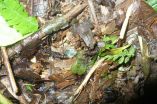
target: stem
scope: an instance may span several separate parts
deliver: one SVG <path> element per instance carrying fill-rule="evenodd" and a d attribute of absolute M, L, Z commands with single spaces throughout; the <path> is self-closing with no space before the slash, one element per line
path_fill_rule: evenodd
<path fill-rule="evenodd" d="M 16 44 L 8 48 L 8 55 L 9 57 L 13 57 L 13 56 L 17 55 L 21 54 L 19 55 L 28 54 L 29 52 L 29 57 L 32 53 L 33 55 L 33 52 L 38 45 L 42 42 L 44 37 L 46 37 L 51 34 L 60 30 L 68 26 L 70 21 L 77 16 L 85 9 L 87 5 L 85 4 L 78 4 L 77 6 L 72 9 L 72 10 L 62 17 L 56 18 L 57 19 L 47 21 L 48 24 L 44 25 L 39 31 L 30 36 Z"/>
<path fill-rule="evenodd" d="M 15 80 L 13 74 L 11 66 L 9 62 L 8 53 L 7 55 L 6 47 L 1 47 L 2 54 L 3 56 L 4 64 L 8 72 L 9 80 L 10 78 L 10 83 L 12 87 L 13 92 L 16 94 L 18 92 L 18 88 L 17 88 Z"/>

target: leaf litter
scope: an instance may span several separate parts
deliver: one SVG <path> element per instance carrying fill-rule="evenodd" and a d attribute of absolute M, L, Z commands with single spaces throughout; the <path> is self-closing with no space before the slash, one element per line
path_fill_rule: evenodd
<path fill-rule="evenodd" d="M 149 103 L 153 100 L 150 96 L 149 91 L 154 92 L 157 90 L 152 88 L 155 86 L 155 81 L 157 77 L 156 70 L 156 41 L 157 37 L 156 26 L 156 4 L 155 0 L 137 0 L 137 5 L 132 7 L 132 13 L 127 17 L 128 9 L 131 4 L 134 5 L 135 0 L 63 0 L 32 0 L 27 1 L 21 0 L 20 1 L 31 15 L 37 16 L 42 32 L 47 33 L 43 37 L 40 32 L 35 33 L 34 37 L 29 38 L 22 40 L 23 43 L 20 42 L 8 47 L 8 54 L 11 59 L 10 60 L 14 73 L 16 81 L 20 90 L 18 95 L 11 94 L 11 88 L 8 84 L 7 77 L 7 73 L 2 63 L 4 60 L 0 60 L 1 65 L 0 76 L 1 80 L 0 85 L 4 85 L 0 90 L 3 95 L 2 99 L 4 96 L 10 100 L 4 100 L 6 101 L 16 103 L 32 104 L 36 103 L 43 104 L 72 104 L 70 103 L 79 104 L 97 103 L 104 104 L 132 104 L 134 103 L 139 104 L 149 99 Z M 84 4 L 88 6 L 85 9 L 80 11 L 77 17 L 70 19 L 66 18 L 70 23 L 68 26 L 64 16 L 79 4 L 79 5 Z M 125 26 L 124 34 L 124 38 L 120 38 L 121 30 L 126 20 L 126 16 L 128 22 Z M 53 19 L 52 24 L 49 23 Z M 44 24 L 46 28 L 42 28 Z"/>

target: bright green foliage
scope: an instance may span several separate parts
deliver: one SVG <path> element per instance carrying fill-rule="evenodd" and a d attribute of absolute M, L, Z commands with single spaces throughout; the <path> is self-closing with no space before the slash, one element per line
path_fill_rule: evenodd
<path fill-rule="evenodd" d="M 32 92 L 33 90 L 34 85 L 30 84 L 25 84 L 26 88 L 26 90 Z"/>
<path fill-rule="evenodd" d="M 104 56 L 106 60 L 111 60 L 117 62 L 118 62 L 118 64 L 126 63 L 129 62 L 132 57 L 134 57 L 135 52 L 135 48 L 132 46 L 131 46 L 128 48 L 127 48 L 124 46 L 126 49 L 123 49 L 123 47 L 121 47 L 123 50 L 122 49 L 120 53 L 120 51 L 115 54 L 112 54 L 112 52 L 107 53 L 109 52 L 106 53 L 109 55 Z M 120 49 L 116 48 L 113 50 L 117 51 L 116 50 L 118 51 Z"/>
<path fill-rule="evenodd" d="M 115 45 L 114 44 L 118 37 L 114 35 L 109 35 L 111 36 L 104 35 L 103 40 L 105 43 L 105 49 L 110 49 L 115 48 Z"/>
<path fill-rule="evenodd" d="M 118 38 L 118 36 L 114 35 L 109 35 L 111 36 L 104 35 L 103 40 L 104 42 L 109 43 L 109 41 L 111 45 L 112 44 L 113 45 Z"/>
<path fill-rule="evenodd" d="M 157 0 L 145 0 L 147 4 L 148 3 L 156 12 L 157 10 Z"/>
<path fill-rule="evenodd" d="M 71 66 L 71 69 L 72 73 L 80 75 L 82 75 L 86 72 L 87 68 L 87 65 L 85 64 L 85 60 L 82 55 L 82 53 L 78 53 L 77 57 L 77 61 Z"/>
<path fill-rule="evenodd" d="M 122 47 L 116 48 L 114 43 L 116 43 L 113 41 L 117 40 L 116 36 L 114 39 L 113 37 L 115 36 L 111 35 L 113 36 L 106 36 L 106 40 L 103 39 L 105 43 L 105 45 L 103 49 L 101 49 L 98 55 L 101 57 L 104 57 L 106 61 L 107 60 L 108 60 L 116 62 L 119 64 L 121 64 L 129 62 L 132 57 L 134 57 L 135 53 L 135 48 L 133 46 L 127 45 Z M 108 47 L 108 46 L 112 46 L 113 47 Z"/>
<path fill-rule="evenodd" d="M 18 0 L 0 0 L 0 16 L 4 16 L 2 17 L 8 22 L 9 26 L 14 28 L 18 31 L 23 35 L 30 33 L 36 32 L 38 28 L 38 23 L 35 17 L 33 17 L 29 16 L 27 12 L 25 10 L 23 6 L 23 4 L 22 6 Z"/>
<path fill-rule="evenodd" d="M 7 99 L 0 91 L 0 104 L 14 104 L 8 99 Z"/>
<path fill-rule="evenodd" d="M 100 50 L 98 54 L 98 56 L 101 56 L 99 57 L 103 56 L 107 55 L 103 52 L 109 49 L 111 49 L 116 48 L 114 44 L 118 37 L 114 35 L 109 35 L 111 36 L 104 35 L 103 40 L 105 42 L 105 46 L 101 49 Z"/>

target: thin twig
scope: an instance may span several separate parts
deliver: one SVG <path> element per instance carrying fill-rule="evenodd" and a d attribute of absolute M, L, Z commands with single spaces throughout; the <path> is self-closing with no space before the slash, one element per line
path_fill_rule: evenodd
<path fill-rule="evenodd" d="M 127 26 L 128 26 L 128 22 L 131 15 L 131 13 L 132 5 L 127 9 L 126 16 L 126 17 L 123 23 L 120 33 L 120 37 L 118 38 L 123 39 L 124 38 Z"/>
<path fill-rule="evenodd" d="M 126 31 L 128 24 L 130 16 L 136 11 L 139 6 L 139 3 L 136 1 L 132 3 L 128 8 L 126 13 L 126 17 L 123 23 L 120 33 L 120 37 L 119 37 L 121 40 L 124 39 Z"/>
<path fill-rule="evenodd" d="M 88 81 L 97 68 L 101 65 L 104 60 L 104 58 L 100 58 L 102 59 L 98 60 L 90 70 L 86 76 L 81 84 L 75 92 L 74 95 L 74 99 L 73 100 L 75 101 L 81 92 L 82 90 L 86 85 Z"/>
<path fill-rule="evenodd" d="M 145 40 L 140 36 L 138 36 L 138 40 L 139 40 L 140 47 L 142 58 L 141 60 L 142 64 L 141 64 L 143 68 L 142 67 L 145 77 L 146 80 L 150 72 L 150 60 L 148 46 L 146 40 Z"/>
<path fill-rule="evenodd" d="M 6 47 L 1 47 L 2 54 L 4 62 L 4 64 L 8 72 L 8 77 L 9 75 L 10 82 L 12 89 L 15 94 L 18 92 L 18 88 L 15 81 L 11 67 L 10 63 L 9 62 L 8 53 L 7 55 Z"/>
<path fill-rule="evenodd" d="M 88 0 L 89 9 L 91 13 L 91 17 L 93 21 L 94 20 L 93 22 L 97 25 L 98 25 L 98 21 L 97 17 L 95 13 L 95 9 L 93 4 L 93 0 Z"/>
<path fill-rule="evenodd" d="M 5 86 L 7 90 L 15 99 L 19 100 L 19 96 L 16 95 L 13 91 L 11 85 L 10 87 L 10 82 L 8 78 L 9 77 L 5 77 L 1 79 L 0 82 Z"/>
<path fill-rule="evenodd" d="M 76 6 L 70 11 L 66 14 L 64 15 L 66 16 L 64 16 L 67 21 L 69 22 L 74 18 L 78 16 L 86 7 L 88 5 L 84 4 L 79 4 Z"/>
<path fill-rule="evenodd" d="M 76 6 L 70 11 L 61 18 L 60 16 L 57 21 L 57 19 L 47 21 L 48 23 L 41 27 L 41 29 L 39 31 L 28 37 L 23 40 L 22 40 L 18 43 L 8 48 L 8 54 L 9 58 L 13 57 L 13 56 L 21 54 L 20 55 L 23 53 L 24 50 L 24 53 L 27 53 L 27 50 L 30 56 L 33 53 L 29 53 L 42 42 L 43 38 L 48 36 L 50 33 L 52 36 L 52 33 L 59 31 L 59 30 L 64 28 L 67 27 L 68 23 L 72 21 L 71 20 L 77 16 L 85 9 L 87 5 L 85 4 L 79 4 Z"/>
<path fill-rule="evenodd" d="M 29 14 L 33 15 L 34 5 L 34 0 L 31 0 L 31 13 Z"/>
<path fill-rule="evenodd" d="M 16 99 L 21 103 L 19 104 L 28 104 L 28 103 L 24 97 L 23 94 L 19 96 L 15 94 L 12 90 L 11 85 L 10 87 L 10 83 L 7 77 L 5 77 L 0 80 L 0 81 L 5 87 L 6 89 L 7 87 L 7 91 Z"/>

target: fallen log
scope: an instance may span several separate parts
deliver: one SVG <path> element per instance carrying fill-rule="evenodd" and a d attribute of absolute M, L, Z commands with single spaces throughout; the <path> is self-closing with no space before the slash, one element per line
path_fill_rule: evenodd
<path fill-rule="evenodd" d="M 40 30 L 39 28 L 39 31 L 28 37 L 12 46 L 8 46 L 7 49 L 9 58 L 11 58 L 18 55 L 19 57 L 19 55 L 23 57 L 31 56 L 35 51 L 35 50 L 40 44 L 43 40 L 51 34 L 53 35 L 53 33 L 58 31 L 68 26 L 69 26 L 69 22 L 83 11 L 87 5 L 85 4 L 79 4 L 70 11 L 65 15 L 52 20 L 47 21 L 47 25 L 46 23 L 43 27 L 42 26 Z"/>

